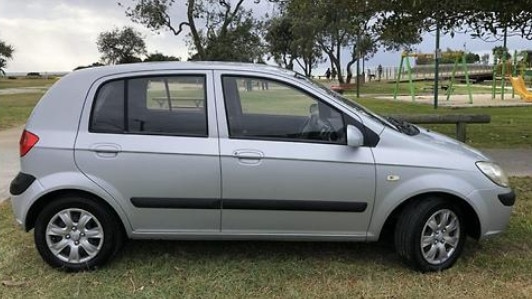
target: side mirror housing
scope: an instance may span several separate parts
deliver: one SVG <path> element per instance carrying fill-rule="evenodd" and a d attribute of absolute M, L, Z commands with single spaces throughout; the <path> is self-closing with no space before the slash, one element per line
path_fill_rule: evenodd
<path fill-rule="evenodd" d="M 347 145 L 350 146 L 355 147 L 359 147 L 363 145 L 364 143 L 364 137 L 361 131 L 356 127 L 352 125 L 348 125 L 347 128 Z"/>

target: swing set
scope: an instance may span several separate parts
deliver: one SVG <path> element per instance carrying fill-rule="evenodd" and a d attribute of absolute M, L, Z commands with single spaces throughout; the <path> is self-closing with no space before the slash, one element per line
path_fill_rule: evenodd
<path fill-rule="evenodd" d="M 455 51 L 453 52 L 447 52 L 440 54 L 444 58 L 453 59 L 454 63 L 450 79 L 446 89 L 446 99 L 448 102 L 453 90 L 453 86 L 456 80 L 456 74 L 460 67 L 465 76 L 465 82 L 466 82 L 469 99 L 469 103 L 472 104 L 473 100 L 471 88 L 471 83 L 469 77 L 469 72 L 467 66 L 465 51 Z M 412 69 L 410 61 L 410 58 L 417 58 L 421 57 L 425 58 L 434 59 L 434 54 L 428 53 L 423 53 L 403 52 L 401 55 L 401 59 L 398 72 L 396 77 L 396 81 L 394 91 L 394 99 L 397 99 L 397 96 L 402 74 L 406 72 L 408 79 L 410 92 L 413 103 L 415 100 L 415 87 L 413 82 Z M 432 88 L 434 88 L 433 84 Z"/>

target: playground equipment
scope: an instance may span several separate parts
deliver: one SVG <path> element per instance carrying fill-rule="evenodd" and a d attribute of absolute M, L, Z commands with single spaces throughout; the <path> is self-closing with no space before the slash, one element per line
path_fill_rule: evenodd
<path fill-rule="evenodd" d="M 520 94 L 519 88 L 521 83 L 518 83 L 518 87 L 516 90 L 515 79 L 519 76 L 522 83 L 525 91 L 527 91 L 525 85 L 523 77 L 526 75 L 526 62 L 528 54 L 526 51 L 519 54 L 515 50 L 513 59 L 506 59 L 506 52 L 494 56 L 493 76 L 492 87 L 492 99 L 496 99 L 497 92 L 498 82 L 500 82 L 501 92 L 500 91 L 501 100 L 504 100 L 505 95 L 505 91 L 506 79 L 509 79 L 512 84 L 512 98 L 514 98 L 516 92 Z"/>
<path fill-rule="evenodd" d="M 513 89 L 521 98 L 523 100 L 527 102 L 532 102 L 532 92 L 528 91 L 525 84 L 524 80 L 522 76 L 519 76 L 515 77 L 509 77 L 511 84 L 512 82 Z"/>
<path fill-rule="evenodd" d="M 473 103 L 471 88 L 465 53 L 462 51 L 454 51 L 450 52 L 441 53 L 442 57 L 450 59 L 455 59 L 449 84 L 445 87 L 447 96 L 446 100 L 448 101 L 453 90 L 453 85 L 455 81 L 457 69 L 461 67 L 464 73 L 469 97 L 469 103 Z M 398 89 L 402 74 L 404 70 L 403 67 L 405 64 L 409 83 L 410 93 L 412 97 L 412 101 L 415 101 L 415 90 L 412 75 L 412 70 L 410 62 L 410 58 L 426 58 L 433 59 L 435 54 L 425 53 L 421 53 L 403 52 L 401 55 L 401 59 L 396 79 L 396 82 L 394 90 L 394 99 L 397 99 Z"/>

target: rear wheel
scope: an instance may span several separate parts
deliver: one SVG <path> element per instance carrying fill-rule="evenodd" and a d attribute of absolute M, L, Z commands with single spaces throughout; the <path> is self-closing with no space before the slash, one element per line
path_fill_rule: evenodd
<path fill-rule="evenodd" d="M 117 250 L 122 245 L 123 235 L 118 219 L 104 207 L 92 199 L 75 195 L 70 195 L 59 198 L 47 205 L 38 216 L 35 226 L 34 237 L 37 249 L 44 260 L 51 266 L 73 271 L 88 270 L 104 264 Z"/>
<path fill-rule="evenodd" d="M 466 238 L 463 218 L 460 209 L 450 202 L 438 197 L 428 197 L 412 203 L 405 208 L 398 221 L 395 230 L 395 243 L 398 253 L 411 265 L 418 270 L 423 272 L 444 270 L 452 266 L 461 254 Z"/>

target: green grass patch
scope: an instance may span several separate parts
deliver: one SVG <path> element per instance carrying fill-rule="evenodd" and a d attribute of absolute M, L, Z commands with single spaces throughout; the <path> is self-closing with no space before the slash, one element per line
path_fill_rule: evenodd
<path fill-rule="evenodd" d="M 0 204 L 0 297 L 7 298 L 37 297 L 58 298 L 77 296 L 88 298 L 125 297 L 188 298 L 307 298 L 364 297 L 431 298 L 437 297 L 474 298 L 525 297 L 532 297 L 532 207 L 532 177 L 511 179 L 518 198 L 508 229 L 503 235 L 479 242 L 469 239 L 462 257 L 454 267 L 442 273 L 422 274 L 412 271 L 403 264 L 391 247 L 378 244 L 349 243 L 227 242 L 203 242 L 131 241 L 110 264 L 96 271 L 73 274 L 65 273 L 52 269 L 43 262 L 34 248 L 32 234 L 24 232 L 15 226 L 10 207 L 7 203 Z"/>
<path fill-rule="evenodd" d="M 11 88 L 35 87 L 49 87 L 55 83 L 59 78 L 54 77 L 44 78 L 27 78 L 23 77 L 14 79 L 10 79 L 3 77 L 5 78 L 0 78 L 0 89 Z"/>
<path fill-rule="evenodd" d="M 373 81 L 364 83 L 360 88 L 360 93 L 367 95 L 377 95 L 392 96 L 394 93 L 396 83 L 393 81 L 383 81 L 381 82 Z M 434 81 L 430 80 L 431 81 L 417 81 L 413 82 L 414 94 L 417 95 L 429 95 L 433 94 Z M 492 92 L 491 85 L 472 84 L 470 89 L 473 94 L 491 94 Z M 469 90 L 465 84 L 466 83 L 455 82 L 453 85 L 451 95 L 460 94 L 468 94 Z M 397 95 L 411 95 L 411 85 L 407 82 L 402 82 L 398 84 Z M 450 82 L 446 80 L 439 82 L 439 95 L 446 95 L 446 90 L 441 89 L 441 86 L 449 86 Z M 495 91 L 500 94 L 501 89 L 499 84 Z M 509 89 L 506 93 L 512 93 Z M 505 85 L 511 87 L 509 83 Z"/>
<path fill-rule="evenodd" d="M 485 107 L 457 108 L 441 107 L 436 110 L 432 108 L 432 106 L 414 103 L 366 98 L 361 98 L 356 100 L 359 103 L 380 114 L 487 114 L 491 116 L 491 122 L 488 124 L 471 124 L 467 125 L 467 143 L 473 146 L 483 148 L 532 148 L 532 106 L 508 107 Z M 442 133 L 455 138 L 456 125 L 452 124 L 450 125 L 424 125 L 425 127 Z"/>
<path fill-rule="evenodd" d="M 27 94 L 0 95 L 0 129 L 4 129 L 23 124 L 25 123 L 34 107 L 43 94 L 41 93 L 30 93 Z"/>

